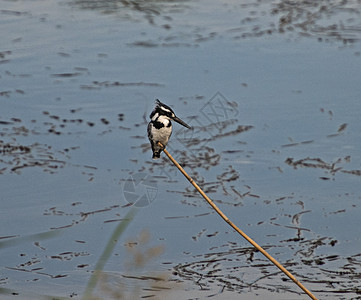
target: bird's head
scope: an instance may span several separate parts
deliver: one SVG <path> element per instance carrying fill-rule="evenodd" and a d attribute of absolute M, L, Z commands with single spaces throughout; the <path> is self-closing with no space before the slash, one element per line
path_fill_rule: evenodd
<path fill-rule="evenodd" d="M 151 120 L 154 121 L 158 119 L 160 117 L 167 118 L 168 120 L 172 120 L 177 122 L 185 127 L 189 129 L 191 129 L 191 127 L 183 121 L 176 116 L 172 109 L 168 106 L 161 102 L 157 99 L 155 103 L 156 103 L 156 105 L 150 116 Z"/>

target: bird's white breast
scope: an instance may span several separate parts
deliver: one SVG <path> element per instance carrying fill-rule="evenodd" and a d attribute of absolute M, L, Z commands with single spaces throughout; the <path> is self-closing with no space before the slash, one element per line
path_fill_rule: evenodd
<path fill-rule="evenodd" d="M 168 126 L 170 122 L 170 121 L 167 117 L 159 116 L 157 120 L 158 121 L 164 124 L 164 126 L 159 129 L 154 128 L 153 126 L 152 131 L 153 140 L 155 141 L 159 141 L 165 146 L 167 145 L 169 138 L 172 132 L 172 126 Z"/>
<path fill-rule="evenodd" d="M 160 141 L 164 146 L 167 144 L 172 131 L 171 127 L 163 127 L 159 129 L 154 129 L 152 130 L 153 140 L 156 141 Z"/>

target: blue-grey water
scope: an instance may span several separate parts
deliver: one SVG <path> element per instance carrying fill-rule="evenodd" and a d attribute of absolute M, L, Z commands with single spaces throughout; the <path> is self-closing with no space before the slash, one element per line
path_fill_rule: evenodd
<path fill-rule="evenodd" d="M 154 299 L 240 299 L 307 299 L 302 291 L 214 213 L 163 153 L 160 160 L 153 161 L 145 129 L 156 98 L 171 106 L 179 117 L 194 127 L 190 132 L 174 123 L 172 138 L 167 148 L 229 218 L 280 262 L 320 299 L 359 299 L 361 279 L 360 221 L 361 205 L 361 47 L 360 1 L 248 1 L 98 1 L 94 0 L 36 1 L 0 1 L 0 180 L 0 293 L 1 299 L 109 299 L 150 297 Z"/>

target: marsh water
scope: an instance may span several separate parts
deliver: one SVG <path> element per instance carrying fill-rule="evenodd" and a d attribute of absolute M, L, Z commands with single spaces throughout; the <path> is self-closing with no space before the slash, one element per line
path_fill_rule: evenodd
<path fill-rule="evenodd" d="M 360 299 L 361 271 L 361 43 L 361 1 L 98 1 L 94 0 L 0 1 L 0 259 L 0 299 L 139 299 L 307 299 L 301 290 L 223 221 L 197 193 L 164 154 L 159 160 L 152 160 L 145 129 L 156 98 L 172 107 L 178 116 L 192 126 L 192 131 L 175 124 L 167 149 L 231 220 L 280 262 L 320 299 Z"/>

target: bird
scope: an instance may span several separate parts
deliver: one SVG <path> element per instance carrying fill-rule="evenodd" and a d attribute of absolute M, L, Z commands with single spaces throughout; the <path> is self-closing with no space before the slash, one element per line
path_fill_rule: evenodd
<path fill-rule="evenodd" d="M 172 125 L 171 120 L 175 121 L 187 128 L 191 130 L 191 127 L 183 121 L 177 117 L 172 109 L 157 99 L 156 99 L 154 108 L 150 115 L 150 121 L 147 128 L 148 137 L 150 142 L 153 153 L 152 159 L 156 159 L 160 158 L 160 153 L 166 146 L 172 133 Z M 163 146 L 162 148 L 158 143 L 159 141 Z"/>

